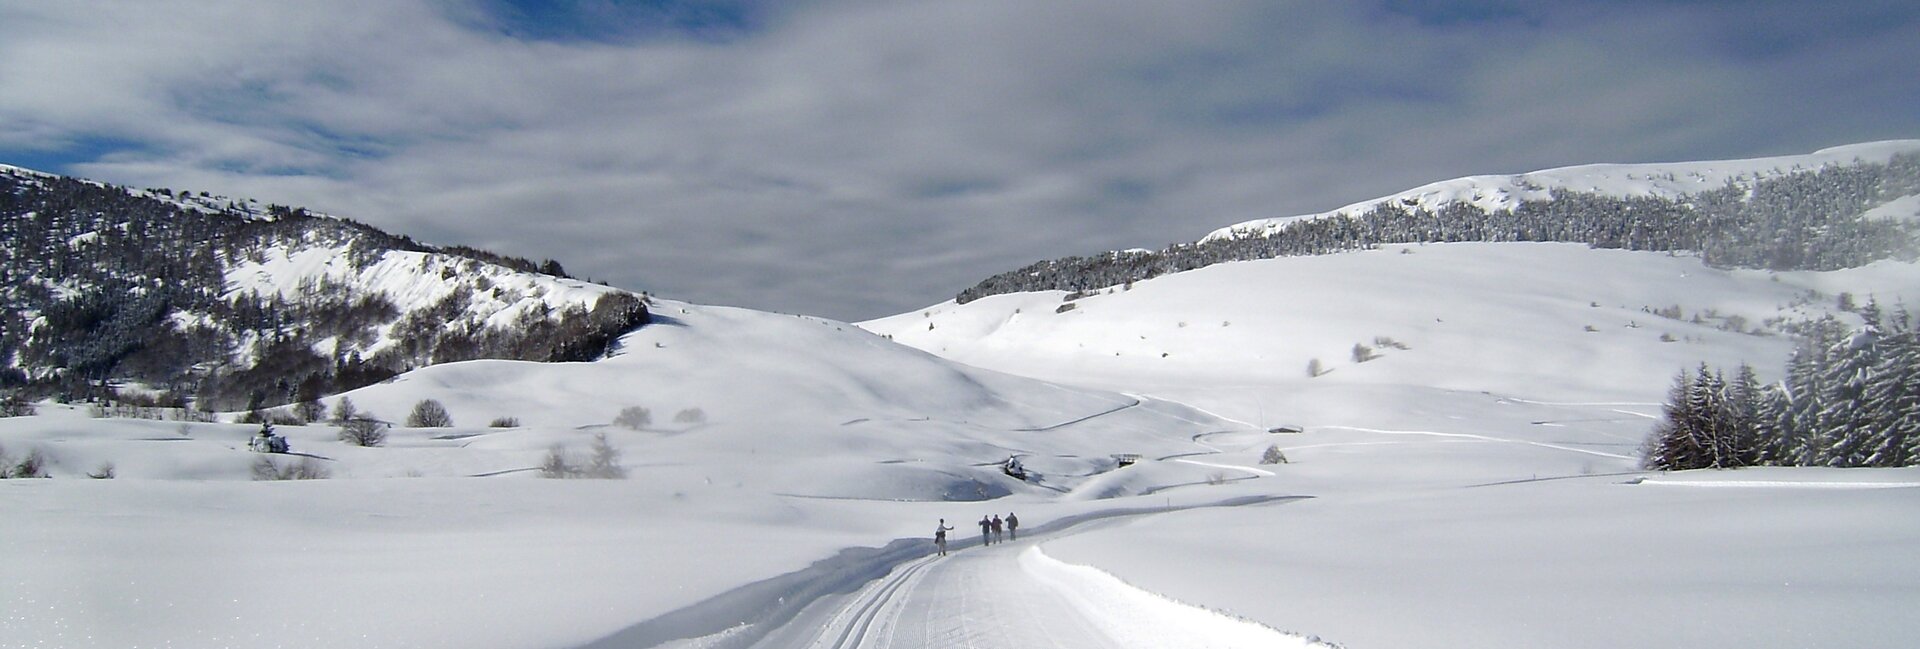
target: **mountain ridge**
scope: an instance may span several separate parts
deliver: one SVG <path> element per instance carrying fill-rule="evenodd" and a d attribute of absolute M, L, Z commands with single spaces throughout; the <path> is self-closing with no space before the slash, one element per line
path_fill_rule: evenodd
<path fill-rule="evenodd" d="M 1521 241 L 1583 243 L 1593 247 L 1697 253 L 1713 266 L 1781 270 L 1826 270 L 1853 267 L 1879 259 L 1910 259 L 1920 254 L 1920 220 L 1876 210 L 1920 196 L 1920 140 L 1897 140 L 1825 149 L 1824 153 L 1737 161 L 1635 165 L 1586 165 L 1508 176 L 1470 176 L 1431 184 L 1319 214 L 1244 222 L 1214 231 L 1197 242 L 1172 244 L 1158 251 L 1132 250 L 1046 260 L 989 277 L 955 296 L 960 304 L 995 294 L 1043 290 L 1092 291 L 1226 262 L 1360 250 L 1387 244 Z M 1681 185 L 1699 185 L 1699 192 L 1677 192 Z"/>

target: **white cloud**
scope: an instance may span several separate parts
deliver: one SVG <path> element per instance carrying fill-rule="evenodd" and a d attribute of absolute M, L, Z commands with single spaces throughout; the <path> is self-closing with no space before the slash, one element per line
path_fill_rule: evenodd
<path fill-rule="evenodd" d="M 242 194 L 336 212 L 434 242 L 483 245 L 509 254 L 559 259 L 577 274 L 688 299 L 858 319 L 916 308 L 988 276 L 1041 258 L 1187 240 L 1236 220 L 1322 210 L 1441 178 L 1579 163 L 1787 153 L 1856 140 L 1915 135 L 1920 45 L 1889 30 L 1835 29 L 1757 58 L 1721 25 L 1728 10 L 1647 3 L 1612 12 L 1589 4 L 1496 20 L 1426 21 L 1360 3 L 1105 0 L 1097 2 L 828 2 L 784 5 L 747 32 L 716 41 L 654 34 L 628 42 L 515 40 L 485 27 L 475 7 L 425 0 L 377 3 L 303 2 L 0 3 L 0 149 L 42 149 L 87 139 L 133 140 L 139 148 L 72 165 L 71 171 L 118 182 Z"/>

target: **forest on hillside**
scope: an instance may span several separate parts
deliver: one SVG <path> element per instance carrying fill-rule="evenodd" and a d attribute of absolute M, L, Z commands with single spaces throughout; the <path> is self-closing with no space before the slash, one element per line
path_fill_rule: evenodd
<path fill-rule="evenodd" d="M 303 209 L 230 200 L 166 189 L 139 191 L 77 179 L 0 171 L 0 324 L 0 390 L 72 401 L 109 398 L 116 384 L 138 383 L 156 405 L 226 410 L 302 401 L 359 387 L 429 364 L 480 358 L 550 361 L 586 360 L 605 354 L 615 337 L 649 320 L 642 296 L 611 292 L 592 305 L 528 314 L 510 327 L 487 326 L 468 313 L 467 305 L 486 291 L 495 299 L 510 297 L 475 272 L 488 265 L 564 277 L 557 261 L 539 263 L 466 247 L 436 248 L 350 220 L 312 214 Z M 349 282 L 309 282 L 292 295 L 229 292 L 227 273 L 237 263 L 263 260 L 271 253 L 316 248 L 336 250 L 361 271 L 394 250 L 447 256 L 442 278 L 455 287 L 434 305 L 397 304 L 389 296 Z M 403 341 L 378 350 L 368 345 L 381 338 Z"/>
<path fill-rule="evenodd" d="M 1722 187 L 1678 199 L 1654 197 L 1620 197 L 1558 189 L 1546 200 L 1526 201 L 1511 210 L 1490 211 L 1460 201 L 1435 209 L 1386 201 L 1359 215 L 1340 214 L 1296 221 L 1268 234 L 1171 245 L 1159 251 L 1116 252 L 1043 261 L 989 278 L 955 296 L 959 304 L 1002 293 L 1054 290 L 1080 293 L 1227 262 L 1354 251 L 1390 244 L 1466 242 L 1580 242 L 1597 248 L 1698 253 L 1711 266 L 1784 270 L 1830 270 L 1860 266 L 1879 259 L 1920 257 L 1920 222 L 1865 218 L 1867 210 L 1897 198 L 1920 193 L 1920 153 L 1895 155 L 1889 162 L 1832 166 Z"/>

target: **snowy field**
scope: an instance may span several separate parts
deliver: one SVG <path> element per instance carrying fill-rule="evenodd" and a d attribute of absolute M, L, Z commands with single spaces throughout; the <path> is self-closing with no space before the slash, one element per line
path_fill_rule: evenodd
<path fill-rule="evenodd" d="M 1790 340 L 1725 330 L 1730 315 L 1754 327 L 1776 315 L 1817 315 L 1843 290 L 1889 303 L 1920 303 L 1920 269 L 1896 263 L 1837 273 L 1723 272 L 1683 257 L 1546 244 L 1460 244 L 1228 264 L 1139 283 L 1056 314 L 1060 293 L 997 296 L 855 326 L 813 318 L 662 302 L 661 322 L 624 337 L 617 357 L 594 363 L 465 362 L 429 368 L 347 394 L 359 408 L 396 422 L 425 397 L 446 403 L 454 428 L 393 430 L 384 448 L 347 447 L 328 425 L 280 428 L 329 480 L 252 481 L 249 425 L 93 418 L 84 410 L 44 404 L 40 416 L 0 420 L 0 445 L 11 458 L 42 451 L 53 480 L 0 480 L 0 647 L 1271 647 L 1903 647 L 1915 643 L 1907 618 L 1920 599 L 1920 471 L 1787 469 L 1661 474 L 1636 472 L 1635 453 L 1675 373 L 1694 364 L 1753 362 L 1764 378 L 1779 376 Z M 597 433 L 620 449 L 630 480 L 541 480 L 535 469 L 555 443 L 581 458 Z M 978 518 L 1015 512 L 1025 523 L 1017 541 L 981 548 Z M 928 540 L 939 518 L 956 528 L 952 555 L 939 558 Z M 1001 474 L 997 463 L 1017 454 L 1036 476 L 1025 483 Z M 610 425 L 636 405 L 653 416 L 639 428 Z M 1363 363 L 1349 357 L 1358 342 L 1379 355 Z M 1113 454 L 1139 454 L 1141 463 L 1118 468 Z M 1291 463 L 1259 463 L 1276 445 Z M 1677 321 L 1648 312 L 1673 306 L 1686 312 Z M 498 417 L 518 418 L 519 428 L 486 428 Z M 86 478 L 112 462 L 115 480 Z"/>

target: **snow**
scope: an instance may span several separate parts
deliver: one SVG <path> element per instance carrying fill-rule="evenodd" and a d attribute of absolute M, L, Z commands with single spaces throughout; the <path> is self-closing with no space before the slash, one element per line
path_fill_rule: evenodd
<path fill-rule="evenodd" d="M 1513 175 L 1471 176 L 1428 184 L 1396 194 L 1353 204 L 1329 212 L 1291 217 L 1251 220 L 1210 232 L 1202 241 L 1266 235 L 1296 221 L 1339 215 L 1360 216 L 1380 204 L 1395 203 L 1410 209 L 1435 209 L 1460 201 L 1490 212 L 1512 209 L 1524 201 L 1547 199 L 1556 188 L 1619 197 L 1648 197 L 1677 198 L 1726 186 L 1730 183 L 1743 186 L 1755 180 L 1857 162 L 1882 163 L 1898 154 L 1920 151 L 1920 140 L 1892 140 L 1828 148 L 1809 154 L 1737 160 L 1664 163 L 1580 165 Z M 1901 216 L 1912 216 L 1913 210 L 1907 209 Z"/>
<path fill-rule="evenodd" d="M 1874 219 L 1920 220 L 1920 195 L 1911 195 L 1894 199 L 1867 211 L 1863 214 L 1863 218 Z"/>
<path fill-rule="evenodd" d="M 327 283 L 350 285 L 361 295 L 380 295 L 397 305 L 434 305 L 460 288 L 469 289 L 473 297 L 455 319 L 474 319 L 496 329 L 514 326 L 524 314 L 554 312 L 571 307 L 591 309 L 602 296 L 618 290 L 580 281 L 518 271 L 457 256 L 397 250 L 386 251 L 365 268 L 356 268 L 343 248 L 317 245 L 291 249 L 277 246 L 259 251 L 257 259 L 240 260 L 228 267 L 225 300 L 242 295 L 278 296 L 293 302 L 305 297 L 312 288 Z M 382 332 L 362 353 L 370 356 L 398 343 L 391 327 Z M 315 343 L 320 352 L 330 352 L 337 339 Z"/>
<path fill-rule="evenodd" d="M 1636 452 L 1674 375 L 1687 366 L 1747 361 L 1776 378 L 1791 344 L 1787 337 L 1723 331 L 1726 318 L 1818 317 L 1842 290 L 1888 303 L 1920 301 L 1920 265 L 1891 262 L 1831 274 L 1720 271 L 1687 257 L 1552 244 L 1452 244 L 1223 264 L 1080 299 L 1075 311 L 1055 313 L 1061 293 L 1001 295 L 860 324 L 660 300 L 657 323 L 622 337 L 615 357 L 589 363 L 464 362 L 429 367 L 347 394 L 359 408 L 396 422 L 425 397 L 446 404 L 455 428 L 395 428 L 384 448 L 348 447 L 328 425 L 278 427 L 329 480 L 251 482 L 250 425 L 91 418 L 85 408 L 43 404 L 39 416 L 0 419 L 0 453 L 46 455 L 52 480 L 0 480 L 0 647 L 463 647 L 1308 646 L 1321 641 L 1347 647 L 1893 647 L 1911 643 L 1900 622 L 1920 600 L 1919 470 L 1760 469 L 1653 474 L 1636 470 Z M 631 480 L 541 480 L 534 469 L 554 444 L 580 457 L 597 433 L 621 450 Z M 235 290 L 297 290 L 282 278 L 336 273 L 328 257 L 269 258 Z M 1013 511 L 1026 523 L 1017 542 L 981 548 L 972 520 Z M 420 262 L 397 257 L 377 284 L 401 292 Z M 939 518 L 957 528 L 950 556 L 934 557 L 928 535 Z M 648 407 L 653 423 L 638 430 L 610 424 L 624 408 Z M 1022 483 L 997 470 L 1012 455 L 1039 477 Z M 1382 356 L 1359 364 L 1348 357 L 1354 343 L 1374 344 Z M 1268 446 L 1283 449 L 1289 464 L 1258 464 Z M 1689 317 L 1674 321 L 1645 311 L 1675 304 Z M 1309 378 L 1304 367 L 1315 357 L 1331 372 Z M 518 418 L 519 428 L 483 427 L 497 417 Z M 1120 469 L 1113 455 L 1140 454 L 1140 463 Z M 682 423 L 674 415 L 696 407 L 706 418 Z M 111 462 L 116 480 L 85 478 Z"/>

